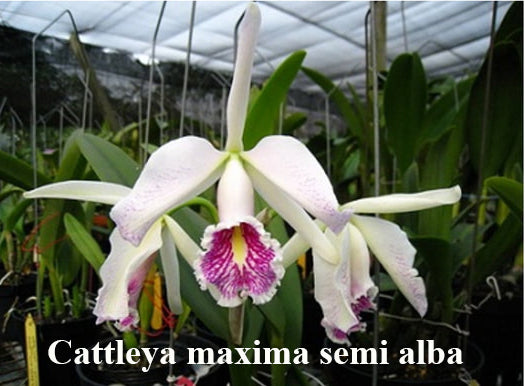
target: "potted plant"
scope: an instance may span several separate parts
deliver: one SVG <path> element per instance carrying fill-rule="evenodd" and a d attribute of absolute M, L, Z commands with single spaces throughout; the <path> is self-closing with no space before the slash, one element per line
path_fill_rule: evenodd
<path fill-rule="evenodd" d="M 13 340 L 14 336 L 6 331 L 8 314 L 17 303 L 23 303 L 27 298 L 35 293 L 36 274 L 32 269 L 32 255 L 29 251 L 24 249 L 24 242 L 28 236 L 25 230 L 25 210 L 30 202 L 21 199 L 21 189 L 6 184 L 0 193 L 1 198 L 0 205 L 0 222 L 1 226 L 0 247 L 0 260 L 2 264 L 0 271 L 0 312 L 1 330 L 0 335 L 5 341 Z"/>
<path fill-rule="evenodd" d="M 417 340 L 432 340 L 436 346 L 448 349 L 454 347 L 460 348 L 467 359 L 466 369 L 474 372 L 469 375 L 484 381 L 480 368 L 483 356 L 465 344 L 469 322 L 465 323 L 465 313 L 471 313 L 470 323 L 475 324 L 477 311 L 472 308 L 492 290 L 483 281 L 491 274 L 505 275 L 514 260 L 522 242 L 522 210 L 518 204 L 522 199 L 522 187 L 518 181 L 522 179 L 522 141 L 508 142 L 510 138 L 521 133 L 522 84 L 511 79 L 521 78 L 520 47 L 522 24 L 520 3 L 512 6 L 495 37 L 491 77 L 487 75 L 488 58 L 477 76 L 457 82 L 448 80 L 428 87 L 423 67 L 417 54 L 402 54 L 394 61 L 388 73 L 383 94 L 383 110 L 387 136 L 381 137 L 396 162 L 383 158 L 384 172 L 394 176 L 393 183 L 382 188 L 410 192 L 450 185 L 461 181 L 462 188 L 473 193 L 475 200 L 462 202 L 462 206 L 437 208 L 416 214 L 396 216 L 395 221 L 403 225 L 418 253 L 414 264 L 425 279 L 428 308 L 423 322 L 398 292 L 386 302 L 380 301 L 379 338 L 387 340 L 390 352 L 396 354 L 389 362 L 399 363 L 401 348 L 417 349 Z M 380 381 L 384 384 L 436 382 L 455 384 L 462 366 L 438 366 L 421 363 L 421 365 L 379 366 Z M 373 345 L 370 332 L 355 336 L 352 342 L 367 348 Z M 326 78 L 310 69 L 306 73 L 328 92 L 331 87 Z M 341 110 L 349 109 L 345 116 L 353 117 L 354 112 L 347 100 L 335 93 L 334 100 Z M 487 89 L 491 89 L 487 123 L 481 120 Z M 494 191 L 495 184 L 503 201 L 486 200 L 487 192 Z M 388 293 L 393 289 L 389 280 L 381 280 L 380 288 Z M 506 140 L 500 141 L 502 128 L 507 131 Z M 482 181 L 484 189 L 478 191 L 475 181 Z M 477 298 L 473 290 L 485 292 Z M 507 175 L 503 181 L 493 175 Z M 469 149 L 470 158 L 465 158 L 465 149 Z M 487 141 L 483 147 L 482 134 Z M 372 376 L 368 367 L 368 378 Z"/>

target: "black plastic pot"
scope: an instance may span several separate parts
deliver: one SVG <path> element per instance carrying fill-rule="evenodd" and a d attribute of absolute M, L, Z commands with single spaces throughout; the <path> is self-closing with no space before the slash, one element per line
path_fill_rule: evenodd
<path fill-rule="evenodd" d="M 89 365 L 77 365 L 76 369 L 80 382 L 80 386 L 104 386 L 114 384 L 120 384 L 128 386 L 142 386 L 163 385 L 167 384 L 166 380 L 169 372 L 169 365 L 153 365 L 148 372 L 143 372 L 140 368 L 126 365 L 99 366 L 91 364 Z M 187 351 L 188 347 L 212 348 L 215 351 L 219 350 L 217 346 L 211 342 L 198 336 L 188 335 L 180 335 L 174 342 L 175 357 L 177 362 L 173 367 L 173 372 L 176 377 L 182 375 L 188 377 L 194 376 L 195 372 L 188 363 Z M 198 380 L 199 386 L 223 386 L 228 381 L 224 379 L 225 370 L 225 366 L 212 366 L 208 374 Z M 153 347 L 165 348 L 169 346 L 169 342 L 165 334 L 161 340 L 152 341 L 148 346 Z M 100 347 L 105 347 L 108 343 L 115 344 L 115 339 L 109 339 L 100 343 Z M 158 364 L 161 356 L 160 350 L 157 352 L 153 362 Z"/>
<path fill-rule="evenodd" d="M 330 385 L 335 386 L 358 385 L 372 385 L 372 365 L 336 364 L 332 362 L 328 367 L 328 375 L 331 380 Z M 395 372 L 387 371 L 388 365 L 379 365 L 378 378 L 378 385 L 383 386 L 423 385 L 436 386 L 455 386 L 463 384 L 455 374 L 455 376 L 444 374 L 438 379 L 408 379 L 398 377 Z M 485 362 L 485 357 L 483 353 L 477 345 L 469 343 L 468 350 L 466 357 L 467 362 L 463 365 L 473 379 L 480 376 Z M 328 343 L 328 346 L 334 347 L 333 343 Z M 427 365 L 431 367 L 437 365 Z M 459 370 L 459 365 L 455 370 Z M 413 371 L 417 371 L 415 366 Z M 446 370 L 451 370 L 451 367 Z"/>
<path fill-rule="evenodd" d="M 36 274 L 30 274 L 21 276 L 18 284 L 14 285 L 6 284 L 0 286 L 0 340 L 7 341 L 11 341 L 16 339 L 16 332 L 12 329 L 8 329 L 6 324 L 6 330 L 3 330 L 4 322 L 9 316 L 8 312 L 16 303 L 20 304 L 35 293 L 36 278 Z"/>
<path fill-rule="evenodd" d="M 519 295 L 512 298 L 504 298 L 499 301 L 494 298 L 490 300 L 472 315 L 470 327 L 471 336 L 485 353 L 486 357 L 486 365 L 483 370 L 483 376 L 480 380 L 481 385 L 496 385 L 499 377 L 502 386 L 512 386 L 522 384 L 523 370 L 523 297 Z"/>
<path fill-rule="evenodd" d="M 59 385 L 75 386 L 79 384 L 78 378 L 75 372 L 74 357 L 74 349 L 82 347 L 91 347 L 97 341 L 100 328 L 95 323 L 95 318 L 92 314 L 79 319 L 73 319 L 61 322 L 46 322 L 36 321 L 40 385 Z M 18 311 L 13 314 L 9 323 L 17 332 L 17 340 L 21 343 L 24 348 L 24 355 L 26 355 L 24 322 L 26 314 Z M 61 362 L 66 362 L 70 360 L 68 364 L 57 364 L 52 362 L 48 356 L 48 350 L 51 344 L 58 340 L 65 340 L 71 342 L 71 347 L 64 343 L 58 344 L 55 351 L 57 360 Z"/>

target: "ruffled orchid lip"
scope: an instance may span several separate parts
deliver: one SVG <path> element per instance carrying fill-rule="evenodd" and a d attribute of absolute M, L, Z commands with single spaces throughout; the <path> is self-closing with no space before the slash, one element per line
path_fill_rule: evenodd
<path fill-rule="evenodd" d="M 270 237 L 269 233 L 265 232 L 261 223 L 252 217 L 247 217 L 235 222 L 228 222 L 210 226 L 206 228 L 202 243 L 204 251 L 194 264 L 195 274 L 203 290 L 211 286 L 219 293 L 218 303 L 223 306 L 232 307 L 240 305 L 246 297 L 250 296 L 255 304 L 263 304 L 272 298 L 281 279 L 284 275 L 284 271 L 279 243 Z"/>

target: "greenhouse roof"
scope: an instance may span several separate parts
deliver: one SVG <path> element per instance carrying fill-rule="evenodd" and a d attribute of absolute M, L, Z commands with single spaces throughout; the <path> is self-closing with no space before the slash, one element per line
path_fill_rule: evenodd
<path fill-rule="evenodd" d="M 279 2 L 259 2 L 263 21 L 258 45 L 254 74 L 257 79 L 264 79 L 293 51 L 303 49 L 308 52 L 304 64 L 323 73 L 336 82 L 347 80 L 362 90 L 365 77 L 365 16 L 369 7 L 369 2 L 300 2 Z M 390 61 L 404 51 L 417 51 L 421 56 L 429 76 L 447 75 L 458 76 L 477 70 L 488 47 L 493 2 L 411 2 L 387 2 L 387 56 Z M 139 1 L 120 2 L 116 1 L 90 2 L 79 1 L 41 2 L 8 1 L 0 3 L 0 20 L 3 25 L 31 32 L 38 33 L 48 27 L 44 34 L 66 40 L 73 31 L 73 25 L 65 10 L 69 10 L 75 22 L 82 42 L 110 49 L 128 52 L 146 62 L 151 55 L 153 37 L 163 2 Z M 233 66 L 233 29 L 245 6 L 245 2 L 213 2 L 196 2 L 191 59 L 191 65 L 215 71 L 230 72 Z M 192 2 L 167 2 L 159 28 L 155 56 L 159 61 L 182 61 L 186 60 Z M 511 2 L 498 2 L 497 21 L 501 21 Z M 313 89 L 312 83 L 300 76 L 295 83 L 296 88 Z M 57 22 L 49 26 L 58 17 Z"/>

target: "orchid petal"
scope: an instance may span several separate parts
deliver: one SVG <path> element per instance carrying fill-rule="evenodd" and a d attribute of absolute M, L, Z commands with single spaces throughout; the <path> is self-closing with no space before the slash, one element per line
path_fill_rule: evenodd
<path fill-rule="evenodd" d="M 167 298 L 168 304 L 170 309 L 174 314 L 178 315 L 182 314 L 183 310 L 180 285 L 179 263 L 175 245 L 169 229 L 163 227 L 162 232 L 162 244 L 160 252 L 163 270 L 166 282 Z"/>
<path fill-rule="evenodd" d="M 246 165 L 246 169 L 251 179 L 256 190 L 266 202 L 290 224 L 303 238 L 309 242 L 313 249 L 318 251 L 316 252 L 330 263 L 336 263 L 340 260 L 337 252 L 330 242 L 315 223 L 301 207 L 284 192 L 277 187 L 263 175 L 250 165 Z"/>
<path fill-rule="evenodd" d="M 321 166 L 305 145 L 293 137 L 283 136 L 269 136 L 264 138 L 251 150 L 241 154 L 242 158 L 266 178 L 285 192 L 315 217 L 322 221 L 336 233 L 340 232 L 349 219 L 349 213 L 339 212 L 339 205 L 329 180 Z"/>
<path fill-rule="evenodd" d="M 292 264 L 302 255 L 309 249 L 310 249 L 310 245 L 308 243 L 300 234 L 296 233 L 284 244 L 282 248 L 283 262 L 283 266 L 286 268 Z"/>
<path fill-rule="evenodd" d="M 228 134 L 225 149 L 228 151 L 241 151 L 243 147 L 242 138 L 247 112 L 249 98 L 251 77 L 256 41 L 261 22 L 260 12 L 256 3 L 249 3 L 246 9 L 243 17 L 238 29 L 238 43 L 236 53 L 236 58 L 232 84 L 227 104 L 227 124 Z"/>
<path fill-rule="evenodd" d="M 401 292 L 422 317 L 427 311 L 427 302 L 424 283 L 422 278 L 418 276 L 418 272 L 413 266 L 416 250 L 410 243 L 405 232 L 404 232 L 394 223 L 378 218 L 353 215 L 351 221 L 361 233 L 372 251 L 385 269 L 389 274 Z"/>
<path fill-rule="evenodd" d="M 65 181 L 46 185 L 24 193 L 24 197 L 29 199 L 36 198 L 46 198 L 67 199 L 96 202 L 113 205 L 130 193 L 131 189 L 122 185 L 112 183 L 96 181 Z"/>
<path fill-rule="evenodd" d="M 314 263 L 314 284 L 315 298 L 321 307 L 323 312 L 324 317 L 322 324 L 326 329 L 329 336 L 332 340 L 338 343 L 349 343 L 346 335 L 356 326 L 360 326 L 360 321 L 351 308 L 352 300 L 350 288 L 351 283 L 350 266 L 350 260 L 348 255 L 349 245 L 349 232 L 342 232 L 339 236 L 335 236 L 328 228 L 325 232 L 327 237 L 333 244 L 338 246 L 338 252 L 341 256 L 340 264 L 332 264 L 321 258 L 315 250 L 313 251 Z"/>
<path fill-rule="evenodd" d="M 377 288 L 372 280 L 370 276 L 370 256 L 366 242 L 362 235 L 356 227 L 349 223 L 345 228 L 345 231 L 349 233 L 350 242 L 349 251 L 351 270 L 351 292 L 354 299 L 359 299 L 363 297 L 373 299 L 377 293 Z"/>
<path fill-rule="evenodd" d="M 461 197 L 461 190 L 459 186 L 455 186 L 447 189 L 438 189 L 412 194 L 394 194 L 376 197 L 364 198 L 344 204 L 341 208 L 353 210 L 356 213 L 397 213 L 415 211 L 458 202 Z"/>
<path fill-rule="evenodd" d="M 163 218 L 172 236 L 174 241 L 177 248 L 188 263 L 188 264 L 193 265 L 194 261 L 199 257 L 202 251 L 198 245 L 193 240 L 177 222 L 168 216 L 164 216 Z"/>
<path fill-rule="evenodd" d="M 180 138 L 164 145 L 154 152 L 146 164 L 130 194 L 114 206 L 111 212 L 111 217 L 116 223 L 122 236 L 133 244 L 138 245 L 149 227 L 164 213 L 199 194 L 213 184 L 219 177 L 223 168 L 224 160 L 230 155 L 217 150 L 207 141 L 201 138 L 188 136 Z"/>
<path fill-rule="evenodd" d="M 121 328 L 126 329 L 137 322 L 136 303 L 145 277 L 154 259 L 153 253 L 161 247 L 161 222 L 155 222 L 148 231 L 140 244 L 136 247 L 122 238 L 117 229 L 113 231 L 110 237 L 111 251 L 108 257 L 100 269 L 100 274 L 103 284 L 98 293 L 97 302 L 93 312 L 97 317 L 97 324 L 107 320 L 119 320 Z"/>

